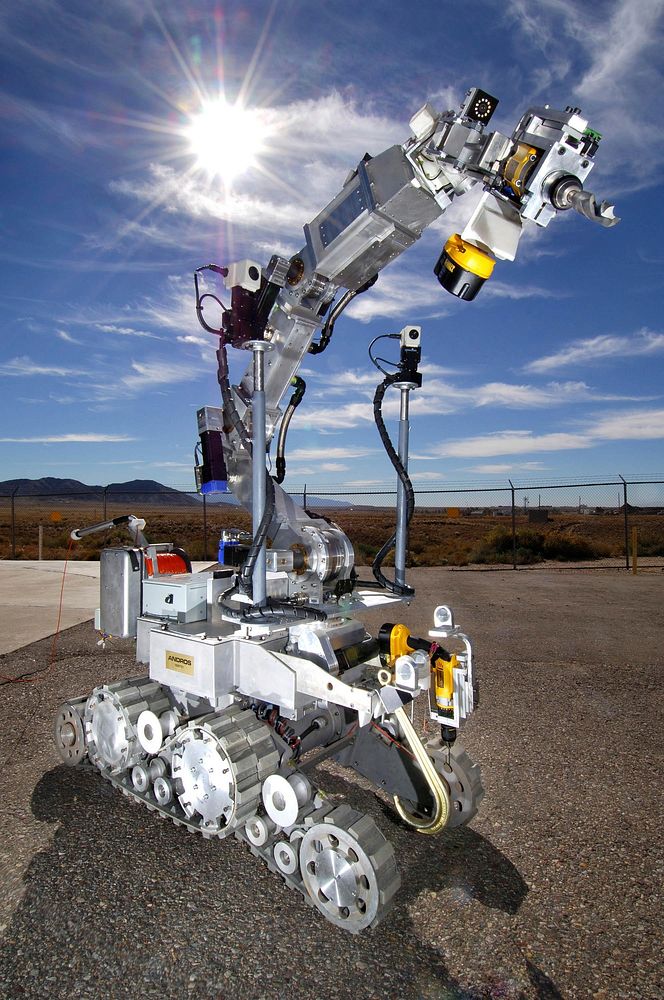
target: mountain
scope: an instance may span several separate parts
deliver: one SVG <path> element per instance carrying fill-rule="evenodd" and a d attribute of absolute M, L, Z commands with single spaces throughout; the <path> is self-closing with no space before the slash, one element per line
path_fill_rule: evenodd
<path fill-rule="evenodd" d="M 14 479 L 0 482 L 0 495 L 4 495 L 39 496 L 85 494 L 97 496 L 104 488 L 96 486 L 90 486 L 73 479 L 64 479 L 49 477 L 45 477 L 38 479 Z"/>
<path fill-rule="evenodd" d="M 115 503 L 145 503 L 153 505 L 178 506 L 200 505 L 204 497 L 194 492 L 183 492 L 151 480 L 136 480 L 120 483 L 112 483 L 107 486 L 92 486 L 73 479 L 44 477 L 39 479 L 14 479 L 0 482 L 0 497 L 16 496 L 21 497 L 31 496 L 44 498 L 49 497 L 56 498 L 75 497 L 77 502 L 98 501 L 105 493 L 107 500 Z M 307 507 L 315 513 L 319 509 L 349 509 L 358 506 L 341 498 L 319 496 L 307 494 Z M 230 493 L 207 494 L 206 504 L 239 506 L 238 500 Z M 301 493 L 296 493 L 292 495 L 296 502 L 301 503 Z"/>
<path fill-rule="evenodd" d="M 10 496 L 14 494 L 18 497 L 76 497 L 79 502 L 90 500 L 98 501 L 104 495 L 114 503 L 139 502 L 161 505 L 172 505 L 185 506 L 198 503 L 196 495 L 185 493 L 151 480 L 135 480 L 122 483 L 112 483 L 105 487 L 96 485 L 91 486 L 73 479 L 63 479 L 51 477 L 45 477 L 38 479 L 15 479 L 0 482 L 0 496 Z"/>

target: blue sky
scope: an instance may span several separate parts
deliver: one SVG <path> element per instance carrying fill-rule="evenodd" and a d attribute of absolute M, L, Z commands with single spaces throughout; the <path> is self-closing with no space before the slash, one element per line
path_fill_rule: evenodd
<path fill-rule="evenodd" d="M 0 478 L 56 476 L 103 484 L 141 477 L 190 488 L 197 406 L 218 403 L 213 339 L 197 327 L 191 275 L 198 264 L 294 252 L 303 245 L 302 228 L 337 191 L 358 159 L 409 137 L 408 119 L 427 99 L 439 109 L 457 106 L 469 86 L 479 85 L 501 99 L 492 126 L 509 133 L 529 104 L 576 105 L 604 136 L 587 186 L 616 203 L 620 226 L 604 231 L 570 212 L 522 239 L 516 263 L 501 262 L 475 302 L 459 302 L 442 290 L 431 271 L 446 237 L 461 228 L 475 205 L 473 192 L 460 200 L 345 313 L 325 354 L 304 360 L 308 392 L 291 426 L 287 487 L 375 486 L 393 479 L 370 415 L 376 374 L 365 353 L 371 338 L 417 322 L 423 329 L 425 382 L 412 399 L 412 476 L 418 489 L 453 483 L 664 473 L 663 171 L 662 0 L 512 0 L 472 4 L 367 2 L 182 3 L 117 0 L 105 5 L 79 0 L 33 0 L 0 9 L 2 172 L 0 203 L 2 334 L 0 346 Z M 204 101 L 220 94 L 253 110 L 264 148 L 230 186 L 196 166 L 187 131 Z M 239 378 L 248 356 L 235 354 L 232 371 Z"/>

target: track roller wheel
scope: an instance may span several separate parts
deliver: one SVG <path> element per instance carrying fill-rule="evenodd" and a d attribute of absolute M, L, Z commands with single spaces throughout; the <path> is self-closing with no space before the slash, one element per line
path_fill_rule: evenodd
<path fill-rule="evenodd" d="M 352 933 L 356 933 L 379 922 L 385 914 L 400 883 L 393 848 L 370 817 L 343 804 L 326 815 L 321 822 L 315 822 L 316 814 L 311 817 L 314 821 L 302 838 L 299 852 L 301 873 L 305 887 L 314 904 L 330 922 Z"/>

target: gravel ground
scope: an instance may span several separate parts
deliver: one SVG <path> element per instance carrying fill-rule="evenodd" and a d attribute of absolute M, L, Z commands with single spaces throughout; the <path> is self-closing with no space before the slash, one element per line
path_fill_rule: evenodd
<path fill-rule="evenodd" d="M 660 890 L 662 882 L 662 700 L 659 680 L 664 577 L 659 573 L 635 577 L 620 572 L 461 572 L 431 569 L 412 572 L 419 594 L 412 607 L 395 613 L 416 632 L 428 629 L 432 605 L 449 602 L 474 641 L 482 680 L 482 705 L 465 728 L 464 743 L 482 769 L 487 796 L 471 827 L 427 839 L 404 828 L 364 781 L 342 780 L 340 769 L 328 765 L 318 771 L 319 785 L 374 817 L 395 847 L 403 882 L 395 907 L 378 929 L 353 937 L 330 925 L 233 839 L 212 843 L 162 822 L 116 792 L 93 773 L 62 767 L 51 745 L 51 719 L 63 698 L 88 692 L 94 685 L 136 673 L 131 643 L 116 640 L 101 650 L 88 623 L 61 633 L 55 666 L 38 684 L 6 686 L 0 755 L 3 765 L 3 835 L 0 847 L 0 996 L 52 998 L 297 998 L 327 1000 L 350 998 L 596 998 L 661 998 L 664 994 Z M 48 663 L 51 642 L 44 640 L 0 658 L 0 673 L 13 675 Z M 372 627 L 396 614 L 371 614 Z"/>

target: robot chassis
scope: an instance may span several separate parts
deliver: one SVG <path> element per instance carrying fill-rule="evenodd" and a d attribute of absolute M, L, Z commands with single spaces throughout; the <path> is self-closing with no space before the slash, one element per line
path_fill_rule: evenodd
<path fill-rule="evenodd" d="M 108 548 L 101 553 L 101 594 L 96 626 L 106 636 L 137 637 L 137 662 L 148 665 L 148 675 L 101 686 L 61 707 L 55 725 L 56 745 L 65 764 L 90 764 L 115 786 L 164 818 L 208 838 L 235 835 L 334 924 L 355 933 L 380 921 L 401 884 L 392 848 L 371 817 L 327 799 L 313 784 L 312 771 L 326 757 L 361 774 L 392 798 L 400 819 L 424 835 L 469 822 L 484 796 L 478 767 L 456 741 L 460 725 L 478 703 L 471 643 L 444 604 L 436 608 L 428 637 L 414 637 L 404 624 L 386 624 L 373 639 L 352 613 L 413 598 L 405 578 L 408 526 L 415 500 L 407 472 L 409 392 L 421 385 L 419 327 L 406 327 L 399 336 L 400 357 L 375 393 L 376 423 L 398 477 L 396 530 L 375 558 L 371 585 L 357 579 L 350 542 L 338 526 L 299 507 L 283 490 L 287 428 L 306 387 L 296 372 L 307 353 L 319 354 L 328 346 L 336 320 L 351 300 L 371 286 L 382 268 L 408 248 L 456 197 L 480 183 L 484 191 L 463 232 L 449 238 L 434 269 L 443 288 L 470 301 L 490 275 L 496 259 L 513 260 L 524 224 L 543 226 L 569 208 L 606 227 L 617 223 L 612 207 L 583 188 L 601 138 L 575 108 L 531 107 L 510 136 L 484 130 L 498 101 L 477 88 L 468 92 L 459 111 L 437 113 L 428 103 L 411 119 L 412 138 L 358 163 L 337 195 L 305 229 L 306 246 L 289 260 L 274 255 L 265 269 L 249 259 L 224 267 L 208 264 L 195 273 L 197 318 L 218 339 L 218 377 L 223 405 L 198 411 L 201 460 L 196 470 L 201 493 L 230 490 L 252 513 L 254 533 L 223 532 L 218 568 L 194 574 L 186 554 L 169 543 L 149 545 L 142 532 L 145 522 L 131 515 L 73 532 L 74 538 L 124 522 L 133 536 L 132 546 Z M 401 391 L 398 451 L 390 442 L 382 417 L 382 397 L 391 385 Z M 440 737 L 422 743 L 405 709 L 423 695 L 428 714 L 440 727 Z M 240 385 L 228 381 L 227 346 L 253 353 Z M 265 458 L 278 427 L 275 477 L 268 472 Z M 380 569 L 385 555 L 394 548 L 394 580 Z M 215 288 L 221 277 L 231 295 L 230 307 L 223 306 Z M 208 304 L 222 311 L 219 329 L 203 313 Z M 283 412 L 279 404 L 290 385 L 294 392 Z"/>

